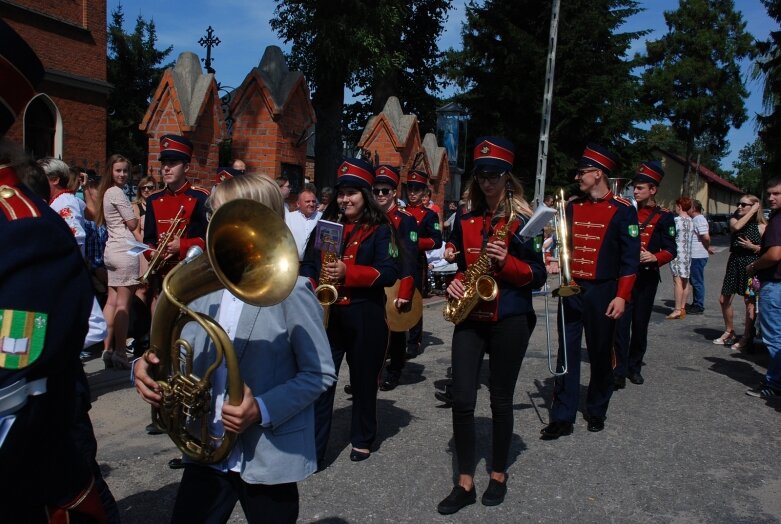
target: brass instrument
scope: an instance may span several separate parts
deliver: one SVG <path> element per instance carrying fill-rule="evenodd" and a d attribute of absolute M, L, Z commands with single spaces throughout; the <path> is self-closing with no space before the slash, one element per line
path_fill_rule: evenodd
<path fill-rule="evenodd" d="M 622 193 L 624 189 L 630 180 L 627 178 L 607 178 L 610 190 L 614 195 L 619 196 L 623 196 Z"/>
<path fill-rule="evenodd" d="M 159 242 L 157 247 L 149 262 L 148 267 L 144 274 L 140 277 L 139 281 L 142 285 L 147 284 L 151 275 L 157 272 L 165 259 L 164 252 L 167 245 L 175 238 L 180 238 L 185 230 L 179 228 L 180 223 L 184 220 L 184 214 L 185 210 L 184 206 L 180 206 L 179 210 L 172 221 L 168 229 Z"/>
<path fill-rule="evenodd" d="M 166 275 L 152 322 L 149 348 L 161 361 L 153 369 L 162 397 L 159 408 L 152 408 L 152 422 L 167 434 L 182 452 L 197 461 L 208 464 L 218 463 L 229 455 L 237 434 L 228 431 L 218 436 L 210 434 L 212 376 L 224 359 L 227 369 L 228 404 L 239 405 L 242 400 L 243 386 L 234 349 L 229 337 L 213 318 L 188 308 L 186 304 L 201 296 L 224 288 L 244 302 L 256 306 L 269 306 L 279 303 L 291 293 L 298 275 L 298 252 L 292 235 L 281 217 L 265 206 L 255 201 L 242 199 L 229 202 L 218 208 L 210 221 L 206 236 L 206 255 L 197 247 L 191 248 L 187 257 Z M 193 374 L 194 349 L 188 341 L 180 337 L 183 329 L 190 321 L 199 324 L 213 342 L 216 358 L 201 377 Z"/>
<path fill-rule="evenodd" d="M 562 298 L 572 296 L 580 293 L 581 289 L 571 276 L 570 263 L 571 255 L 569 249 L 570 242 L 566 216 L 566 200 L 562 189 L 556 200 L 555 205 L 556 213 L 553 217 L 559 253 L 559 287 L 552 291 L 552 295 L 559 298 L 559 313 L 564 325 L 564 312 Z M 564 351 L 563 366 L 560 372 L 553 365 L 553 358 L 551 345 L 548 298 L 546 293 L 545 298 L 546 324 L 546 339 L 548 355 L 548 365 L 550 373 L 555 376 L 560 376 L 566 374 L 568 369 L 568 362 L 565 348 Z M 562 339 L 561 344 L 566 348 L 566 331 L 562 329 Z"/>
<path fill-rule="evenodd" d="M 560 287 L 552 292 L 555 297 L 565 297 L 580 293 L 580 288 L 574 281 L 571 275 L 570 264 L 571 255 L 569 251 L 569 233 L 567 225 L 566 212 L 566 201 L 563 190 L 560 190 L 560 194 L 555 203 L 556 211 L 554 218 L 555 229 L 557 237 L 557 243 L 559 252 L 560 280 Z"/>
<path fill-rule="evenodd" d="M 498 293 L 498 285 L 491 275 L 493 271 L 493 262 L 488 256 L 485 245 L 476 261 L 468 267 L 464 273 L 463 283 L 465 288 L 464 296 L 460 299 L 449 297 L 443 312 L 445 320 L 452 322 L 457 325 L 465 320 L 476 306 L 480 300 L 489 301 L 495 299 Z M 500 240 L 504 241 L 509 234 L 515 215 L 513 204 L 513 192 L 509 182 L 505 192 L 505 212 L 509 212 L 506 224 L 497 230 L 491 240 Z"/>
<path fill-rule="evenodd" d="M 325 243 L 322 250 L 323 256 L 321 263 L 321 269 L 318 286 L 315 290 L 316 297 L 323 309 L 323 321 L 324 327 L 328 327 L 330 307 L 338 299 L 338 292 L 336 286 L 338 281 L 328 276 L 325 270 L 325 266 L 330 263 L 339 261 L 337 254 L 339 250 L 335 242 Z M 343 214 L 344 210 L 340 209 L 336 222 L 341 222 L 341 218 Z"/>

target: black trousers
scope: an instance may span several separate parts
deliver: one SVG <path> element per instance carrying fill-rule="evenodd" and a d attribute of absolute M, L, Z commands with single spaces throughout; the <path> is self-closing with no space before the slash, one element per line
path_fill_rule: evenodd
<path fill-rule="evenodd" d="M 251 484 L 244 482 L 236 472 L 224 473 L 208 466 L 193 464 L 186 464 L 175 502 L 171 523 L 192 524 L 196 523 L 221 524 L 228 521 L 238 500 L 241 504 L 242 508 L 249 523 L 296 523 L 299 511 L 299 497 L 296 483 L 289 483 L 273 485 Z"/>
<path fill-rule="evenodd" d="M 659 271 L 641 268 L 632 291 L 632 299 L 626 306 L 624 314 L 617 322 L 615 342 L 616 364 L 614 371 L 614 377 L 626 377 L 628 373 L 640 373 L 644 356 L 647 350 L 648 328 L 659 280 Z"/>
<path fill-rule="evenodd" d="M 485 353 L 489 353 L 489 388 L 492 417 L 492 448 L 491 471 L 504 472 L 507 465 L 513 426 L 513 398 L 515 386 L 531 333 L 536 322 L 534 312 L 505 318 L 496 322 L 479 322 L 467 320 L 455 327 L 452 345 L 452 410 L 454 439 L 460 474 L 474 475 L 476 466 L 474 413 L 481 366 Z"/>
<path fill-rule="evenodd" d="M 376 404 L 379 381 L 388 345 L 388 327 L 385 318 L 385 307 L 379 300 L 362 302 L 343 306 L 331 306 L 329 324 L 327 332 L 337 375 L 343 359 L 347 356 L 353 399 L 350 438 L 352 447 L 369 449 L 377 436 Z M 315 404 L 315 429 L 318 464 L 323 463 L 330 434 L 336 383 L 319 396 Z"/>
<path fill-rule="evenodd" d="M 404 367 L 406 359 L 406 342 L 407 336 L 406 332 L 390 332 L 389 339 L 388 356 L 390 361 L 386 369 L 388 374 L 392 374 L 398 377 Z"/>
<path fill-rule="evenodd" d="M 560 299 L 564 301 L 558 318 L 559 344 L 558 369 L 562 369 L 564 352 L 566 352 L 568 363 L 568 372 L 564 375 L 556 378 L 551 413 L 551 421 L 574 422 L 579 406 L 582 334 L 585 334 L 591 374 L 587 392 L 586 415 L 604 419 L 614 388 L 613 370 L 614 358 L 613 347 L 616 321 L 606 316 L 607 307 L 615 296 L 617 285 L 616 280 L 596 281 L 577 281 L 582 290 L 579 294 Z M 562 309 L 566 322 L 562 323 Z M 564 337 L 566 333 L 566 346 L 563 345 Z"/>

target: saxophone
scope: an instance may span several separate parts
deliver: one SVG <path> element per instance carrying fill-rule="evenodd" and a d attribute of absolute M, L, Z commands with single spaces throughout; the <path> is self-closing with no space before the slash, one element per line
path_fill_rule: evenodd
<path fill-rule="evenodd" d="M 336 286 L 338 281 L 329 277 L 325 271 L 325 266 L 330 263 L 337 262 L 339 259 L 337 255 L 338 249 L 336 242 L 332 242 L 324 247 L 326 251 L 320 250 L 323 255 L 319 280 L 319 284 L 315 290 L 316 297 L 323 309 L 323 325 L 327 329 L 329 321 L 330 306 L 335 303 L 338 297 L 338 292 Z M 340 223 L 344 210 L 341 207 L 336 221 Z"/>
<path fill-rule="evenodd" d="M 463 282 L 465 289 L 464 296 L 460 299 L 449 297 L 443 312 L 444 319 L 457 325 L 465 320 L 481 300 L 486 301 L 494 300 L 498 293 L 498 285 L 496 281 L 491 275 L 493 271 L 493 263 L 487 254 L 486 248 L 484 245 L 477 260 L 467 268 L 464 274 Z M 513 204 L 513 192 L 509 183 L 506 189 L 505 210 L 510 209 L 506 224 L 498 229 L 491 239 L 505 241 L 510 232 L 515 215 Z"/>

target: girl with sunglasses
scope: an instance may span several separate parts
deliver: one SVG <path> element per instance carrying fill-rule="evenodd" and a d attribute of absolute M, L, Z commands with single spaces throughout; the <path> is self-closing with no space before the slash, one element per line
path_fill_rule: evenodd
<path fill-rule="evenodd" d="M 472 209 L 455 220 L 452 236 L 445 250 L 445 260 L 458 263 L 458 272 L 446 290 L 451 299 L 461 299 L 466 291 L 463 281 L 465 272 L 485 251 L 491 263 L 490 276 L 494 277 L 498 290 L 495 299 L 479 302 L 466 319 L 455 326 L 451 348 L 452 370 L 452 407 L 453 437 L 458 474 L 456 484 L 449 495 L 438 504 L 440 514 L 451 514 L 476 501 L 475 471 L 477 463 L 476 450 L 475 410 L 481 365 L 485 354 L 489 354 L 489 389 L 492 418 L 492 439 L 489 481 L 481 502 L 487 506 L 502 504 L 507 490 L 507 476 L 513 428 L 513 399 L 515 387 L 531 333 L 536 323 L 531 292 L 545 283 L 546 274 L 541 251 L 542 238 L 525 239 L 517 235 L 533 212 L 524 198 L 522 185 L 510 172 L 513 166 L 514 152 L 512 144 L 500 137 L 478 138 L 474 152 L 474 177 L 470 187 Z M 495 234 L 505 228 L 509 231 L 504 239 L 497 238 Z M 511 218 L 507 195 L 511 189 L 512 195 L 510 202 L 515 218 Z"/>

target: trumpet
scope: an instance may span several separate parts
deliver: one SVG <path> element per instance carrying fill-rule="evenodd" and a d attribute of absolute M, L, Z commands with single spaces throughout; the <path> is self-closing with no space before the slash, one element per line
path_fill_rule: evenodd
<path fill-rule="evenodd" d="M 179 229 L 179 226 L 184 219 L 184 214 L 185 210 L 184 206 L 180 206 L 178 211 L 166 232 L 158 243 L 158 246 L 151 258 L 147 269 L 144 274 L 140 277 L 139 282 L 142 284 L 147 284 L 151 275 L 157 272 L 164 259 L 164 251 L 167 245 L 175 238 L 180 238 L 184 232 L 184 228 Z"/>

